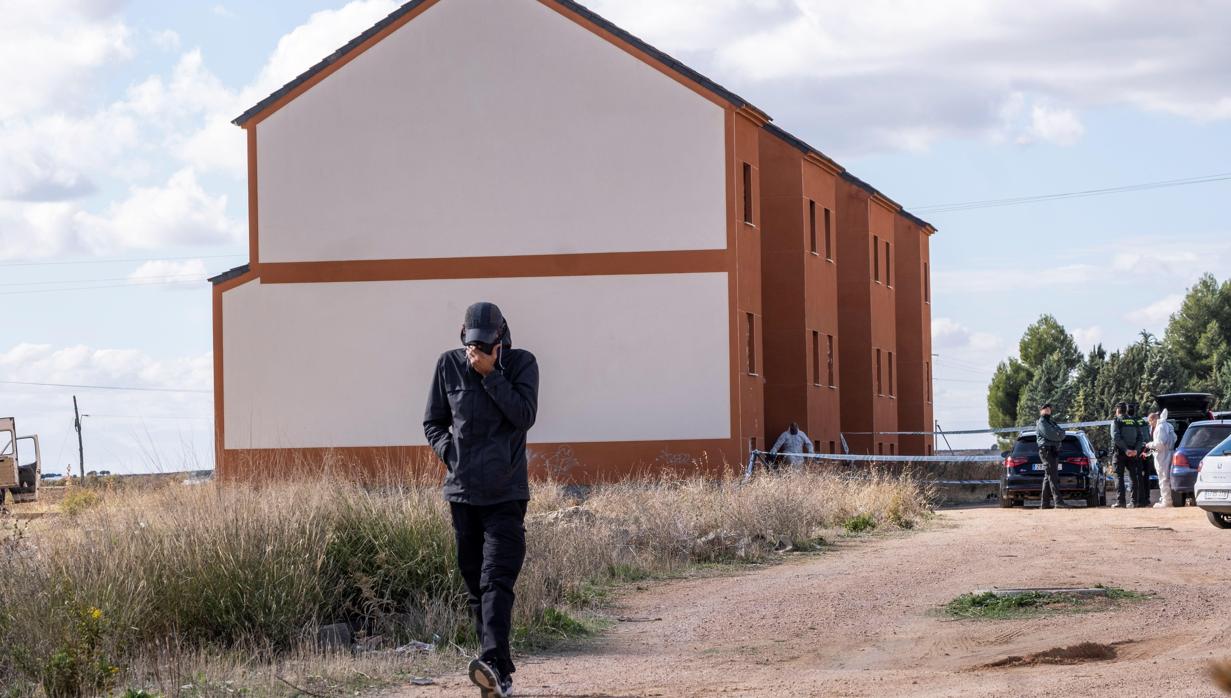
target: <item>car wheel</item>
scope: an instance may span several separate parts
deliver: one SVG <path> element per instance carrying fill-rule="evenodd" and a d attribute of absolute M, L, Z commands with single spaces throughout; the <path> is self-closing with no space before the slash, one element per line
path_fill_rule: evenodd
<path fill-rule="evenodd" d="M 1186 504 L 1188 493 L 1172 491 L 1170 494 L 1171 498 L 1171 503 L 1173 507 L 1184 507 Z"/>
<path fill-rule="evenodd" d="M 1207 512 L 1207 516 L 1212 524 L 1216 527 L 1222 529 L 1231 529 L 1231 515 L 1217 512 Z"/>
<path fill-rule="evenodd" d="M 1011 508 L 1014 504 L 1014 497 L 1008 494 L 1002 486 L 1000 490 L 999 501 L 999 508 Z"/>

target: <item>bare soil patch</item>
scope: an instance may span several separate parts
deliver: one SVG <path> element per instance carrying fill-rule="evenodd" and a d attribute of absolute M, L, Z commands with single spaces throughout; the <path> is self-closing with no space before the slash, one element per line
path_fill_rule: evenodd
<path fill-rule="evenodd" d="M 1211 664 L 1231 656 L 1231 627 L 1217 610 L 1231 604 L 1225 569 L 1231 557 L 1231 536 L 1209 525 L 1200 509 L 1178 509 L 1037 510 L 977 508 L 948 511 L 919 532 L 841 540 L 822 554 L 800 555 L 783 564 L 716 577 L 645 583 L 617 598 L 613 616 L 663 619 L 657 622 L 618 623 L 595 638 L 547 654 L 521 658 L 516 679 L 519 696 L 924 696 L 937 698 L 955 696 L 1222 696 L 1211 677 Z M 950 619 L 935 610 L 972 589 L 1094 586 L 1099 584 L 1150 594 L 1148 599 L 1081 613 L 976 621 Z M 439 677 L 437 686 L 402 688 L 396 696 L 477 696 L 463 675 Z M 1010 657 L 1023 659 L 994 668 L 987 666 Z M 1135 526 L 1170 528 L 1174 531 L 1133 530 Z"/>

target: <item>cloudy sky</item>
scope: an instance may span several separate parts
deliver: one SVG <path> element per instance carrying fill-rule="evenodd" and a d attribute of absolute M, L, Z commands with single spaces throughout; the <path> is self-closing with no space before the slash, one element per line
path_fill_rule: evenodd
<path fill-rule="evenodd" d="M 1014 205 L 956 207 L 950 205 L 1204 178 L 1231 173 L 1231 4 L 1188 0 L 1036 0 L 1030 3 L 984 0 L 863 0 L 590 0 L 589 6 L 732 89 L 941 229 L 933 240 L 934 308 L 938 419 L 946 429 L 985 425 L 984 388 L 994 364 L 1010 352 L 1023 326 L 1043 312 L 1054 313 L 1084 345 L 1122 346 L 1142 329 L 1159 332 L 1187 286 L 1205 270 L 1224 278 L 1231 251 L 1227 179 Z M 211 466 L 211 309 L 204 277 L 245 262 L 246 209 L 242 131 L 228 123 L 236 115 L 394 9 L 397 0 L 285 0 L 256 3 L 134 0 L 0 0 L 0 293 L 8 330 L 0 340 L 0 412 L 42 435 L 47 471 L 75 461 L 71 395 L 77 393 L 84 413 L 88 467 L 120 471 Z M 70 389 L 38 383 L 141 388 L 137 390 Z"/>

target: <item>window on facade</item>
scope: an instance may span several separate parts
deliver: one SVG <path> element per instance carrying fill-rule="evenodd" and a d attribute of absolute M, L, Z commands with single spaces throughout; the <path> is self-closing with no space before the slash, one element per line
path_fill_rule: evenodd
<path fill-rule="evenodd" d="M 875 349 L 876 373 L 877 395 L 883 395 L 884 393 L 883 386 L 882 349 Z"/>
<path fill-rule="evenodd" d="M 809 200 L 809 219 L 810 241 L 810 251 L 813 255 L 818 254 L 817 223 L 817 219 L 816 202 Z"/>
<path fill-rule="evenodd" d="M 891 263 L 891 248 L 890 244 L 887 240 L 884 244 L 885 266 L 885 281 L 886 285 L 892 286 Z"/>
<path fill-rule="evenodd" d="M 927 387 L 926 385 L 927 402 L 932 403 L 932 374 L 930 362 L 925 362 L 926 379 Z"/>
<path fill-rule="evenodd" d="M 746 317 L 747 353 L 747 373 L 754 376 L 757 372 L 756 365 L 755 318 L 753 314 L 747 312 Z"/>
<path fill-rule="evenodd" d="M 832 246 L 831 210 L 827 208 L 823 211 L 824 219 L 824 232 L 825 254 L 826 260 L 833 261 Z"/>
<path fill-rule="evenodd" d="M 880 280 L 880 274 L 879 237 L 874 235 L 873 242 L 873 261 L 874 281 L 879 282 Z"/>
<path fill-rule="evenodd" d="M 752 180 L 752 168 L 750 164 L 744 162 L 743 167 L 743 219 L 745 223 L 753 224 L 753 203 Z"/>
<path fill-rule="evenodd" d="M 889 447 L 889 454 L 892 455 L 896 455 L 896 445 L 890 442 Z"/>
<path fill-rule="evenodd" d="M 879 455 L 883 455 L 884 453 L 884 446 L 883 442 L 878 442 L 877 446 L 878 454 Z"/>
<path fill-rule="evenodd" d="M 817 453 L 821 453 L 821 444 L 819 440 L 814 440 L 813 442 L 814 448 L 814 452 Z"/>
<path fill-rule="evenodd" d="M 821 385 L 820 362 L 820 332 L 813 331 L 811 334 L 812 346 L 811 344 L 812 356 L 812 383 L 817 386 Z"/>
<path fill-rule="evenodd" d="M 827 335 L 827 354 L 828 376 L 828 384 L 831 388 L 836 387 L 835 376 L 835 358 L 834 337 L 831 335 Z"/>
<path fill-rule="evenodd" d="M 925 302 L 930 303 L 930 284 L 929 263 L 924 261 L 923 268 L 923 293 Z"/>
<path fill-rule="evenodd" d="M 887 363 L 888 369 L 888 393 L 891 397 L 895 395 L 894 380 L 894 352 L 888 352 L 888 359 Z"/>
<path fill-rule="evenodd" d="M 831 440 L 829 442 L 829 453 L 837 453 L 836 448 L 835 441 Z"/>

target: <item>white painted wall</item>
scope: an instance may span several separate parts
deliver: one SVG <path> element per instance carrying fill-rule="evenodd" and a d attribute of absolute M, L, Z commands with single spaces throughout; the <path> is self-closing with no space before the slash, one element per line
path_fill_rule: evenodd
<path fill-rule="evenodd" d="M 223 295 L 225 435 L 226 448 L 283 448 L 424 445 L 422 418 L 433 369 L 440 352 L 459 345 L 458 334 L 466 305 L 480 299 L 500 304 L 509 321 L 515 344 L 536 353 L 542 373 L 539 417 L 529 439 L 538 443 L 730 438 L 730 414 L 727 274 L 698 274 L 295 284 L 260 284 L 257 280 L 228 291 Z"/>
<path fill-rule="evenodd" d="M 264 262 L 421 258 L 726 248 L 724 109 L 535 0 L 443 0 L 257 126 L 260 256 Z"/>

